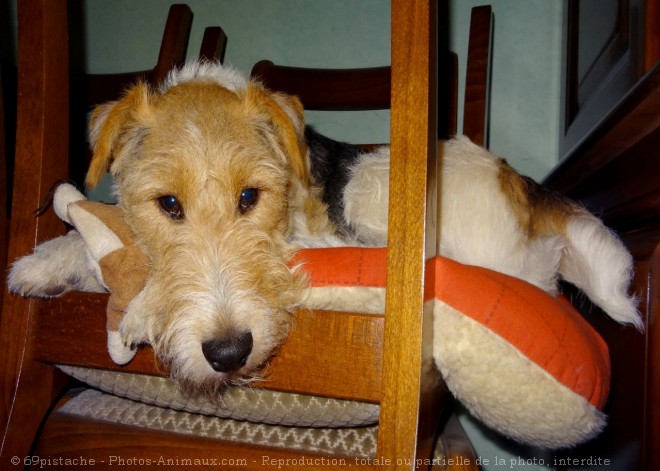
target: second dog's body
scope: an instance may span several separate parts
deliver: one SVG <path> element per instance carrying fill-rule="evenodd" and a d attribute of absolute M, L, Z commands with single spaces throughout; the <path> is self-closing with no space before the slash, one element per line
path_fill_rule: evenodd
<path fill-rule="evenodd" d="M 300 270 L 287 266 L 292 252 L 300 245 L 385 245 L 387 238 L 389 155 L 387 147 L 365 154 L 354 146 L 337 143 L 304 128 L 302 109 L 296 98 L 271 92 L 231 70 L 212 64 L 191 64 L 174 73 L 158 91 L 139 83 L 119 101 L 102 106 L 95 113 L 91 126 L 94 155 L 87 182 L 95 185 L 108 167 L 114 176 L 117 194 L 126 220 L 151 261 L 149 282 L 132 303 L 119 330 L 127 344 L 150 342 L 175 379 L 194 388 L 214 388 L 227 382 L 250 380 L 285 339 L 289 331 L 292 311 L 301 303 L 307 280 Z M 626 292 L 631 274 L 632 260 L 619 240 L 594 217 L 579 206 L 548 193 L 513 171 L 505 162 L 463 138 L 454 139 L 441 145 L 440 253 L 464 263 L 478 265 L 522 278 L 549 292 L 555 292 L 559 275 L 580 288 L 617 321 L 641 326 L 634 300 Z M 95 289 L 85 266 L 84 255 L 74 234 L 65 242 L 42 246 L 35 254 L 16 261 L 10 273 L 9 286 L 15 292 L 45 297 L 81 287 Z"/>
<path fill-rule="evenodd" d="M 601 221 L 577 204 L 541 187 L 531 180 L 518 175 L 506 162 L 461 136 L 441 144 L 440 209 L 440 254 L 465 264 L 481 266 L 523 279 L 550 293 L 556 293 L 560 277 L 580 288 L 609 315 L 620 322 L 633 322 L 637 317 L 635 306 L 627 292 L 631 271 L 631 258 L 617 237 L 603 225 Z M 361 153 L 359 146 L 337 143 L 308 130 L 306 135 L 310 144 L 313 176 L 316 161 L 315 152 L 325 156 L 329 148 L 342 164 L 333 164 L 341 178 L 322 182 L 321 188 L 332 190 L 323 193 L 323 201 L 329 206 L 328 215 L 336 214 L 334 220 L 345 240 L 371 245 L 385 245 L 387 238 L 387 203 L 389 168 L 389 149 L 383 148 L 371 153 Z M 340 191 L 331 186 L 345 181 Z"/>

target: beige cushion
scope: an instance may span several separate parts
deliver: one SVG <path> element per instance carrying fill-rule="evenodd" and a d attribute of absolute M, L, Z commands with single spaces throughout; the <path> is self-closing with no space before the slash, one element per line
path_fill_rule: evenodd
<path fill-rule="evenodd" d="M 164 431 L 201 436 L 209 438 L 255 445 L 262 445 L 321 453 L 330 455 L 335 454 L 359 457 L 375 456 L 377 437 L 377 426 L 350 428 L 308 428 L 261 424 L 244 421 L 238 421 L 163 408 L 121 398 L 117 396 L 90 389 L 84 391 L 63 405 L 59 411 L 63 413 Z"/>
<path fill-rule="evenodd" d="M 181 391 L 172 380 L 167 378 L 77 367 L 59 366 L 62 371 L 92 387 L 117 396 L 148 404 L 175 410 L 214 416 L 221 418 L 250 421 L 276 425 L 308 427 L 356 427 L 377 424 L 379 409 L 378 405 L 363 402 L 343 400 L 244 387 L 231 387 L 221 393 L 216 401 L 202 395 L 190 394 Z"/>
<path fill-rule="evenodd" d="M 344 457 L 371 458 L 375 457 L 376 453 L 378 426 L 341 428 L 293 427 L 278 425 L 260 424 L 174 410 L 133 401 L 92 389 L 88 389 L 66 402 L 58 411 L 63 413 L 163 431 L 200 436 L 207 438 L 248 444 L 291 449 L 328 455 L 340 455 Z M 438 440 L 432 456 L 433 464 L 442 464 L 446 461 L 442 441 Z M 350 458 L 346 462 L 347 466 L 352 463 Z"/>

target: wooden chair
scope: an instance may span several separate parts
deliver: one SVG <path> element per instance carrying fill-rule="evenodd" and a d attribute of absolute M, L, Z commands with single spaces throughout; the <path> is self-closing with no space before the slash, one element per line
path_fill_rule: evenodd
<path fill-rule="evenodd" d="M 437 224 L 435 211 L 437 163 L 434 84 L 435 11 L 436 3 L 430 0 L 392 0 L 391 138 L 392 168 L 390 222 L 386 318 L 349 313 L 297 312 L 297 329 L 274 362 L 265 387 L 308 394 L 357 399 L 381 404 L 376 459 L 354 464 L 367 469 L 415 469 L 417 459 L 429 459 L 439 423 L 449 402 L 434 368 L 427 368 L 430 353 L 421 343 L 429 334 L 423 308 L 424 262 L 435 254 Z M 319 460 L 318 455 L 160 432 L 93 419 L 75 418 L 57 411 L 68 397 L 61 399 L 67 380 L 54 367 L 55 363 L 118 370 L 108 357 L 105 345 L 105 295 L 75 293 L 60 299 L 45 301 L 5 296 L 0 334 L 4 402 L 0 414 L 4 428 L 0 462 L 5 463 L 14 456 L 25 457 L 32 451 L 40 456 L 75 457 L 107 461 L 110 455 L 119 456 L 128 449 L 134 459 L 166 455 L 179 459 L 198 458 L 248 459 L 249 468 L 264 466 L 263 457 Z M 67 49 L 65 41 L 52 40 L 66 37 L 66 6 L 63 1 L 31 0 L 19 3 L 19 24 L 31 24 L 31 28 L 20 28 L 19 44 L 21 101 L 19 107 L 16 180 L 10 235 L 9 258 L 29 253 L 36 243 L 63 233 L 63 226 L 51 212 L 37 219 L 32 214 L 56 179 L 67 177 Z M 141 349 L 134 360 L 120 371 L 162 375 L 150 349 Z M 453 421 L 447 425 L 446 443 L 449 451 L 458 430 Z M 346 370 L 363 372 L 351 381 L 345 381 Z M 282 462 L 282 469 L 296 469 L 296 463 Z M 24 53 L 38 47 L 42 54 Z"/>
<path fill-rule="evenodd" d="M 328 111 L 353 111 L 390 109 L 390 98 L 391 66 L 360 69 L 318 69 L 277 65 L 268 60 L 263 60 L 254 65 L 250 74 L 271 89 L 298 96 L 307 110 Z M 466 63 L 466 77 L 462 133 L 478 144 L 485 145 L 487 138 L 487 112 L 490 54 L 492 27 L 492 7 L 487 5 L 472 8 L 469 29 L 470 33 Z M 445 84 L 449 89 L 438 93 L 449 98 L 447 108 L 437 111 L 445 117 L 441 121 L 449 123 L 447 129 L 438 132 L 449 136 L 457 134 L 458 83 L 456 59 L 454 54 L 440 53 L 442 60 L 438 67 L 441 75 L 450 75 L 449 79 L 440 76 L 439 83 Z"/>
<path fill-rule="evenodd" d="M 471 14 L 469 42 L 466 63 L 466 71 L 463 116 L 463 125 L 461 134 L 468 136 L 476 144 L 487 146 L 488 100 L 491 42 L 492 36 L 492 7 L 487 5 L 472 8 Z"/>
<path fill-rule="evenodd" d="M 123 73 L 74 75 L 71 79 L 76 91 L 76 97 L 83 99 L 87 108 L 93 107 L 98 104 L 117 99 L 126 87 L 134 83 L 139 78 L 145 79 L 150 83 L 154 85 L 162 81 L 173 68 L 181 66 L 185 63 L 193 19 L 194 15 L 190 7 L 184 4 L 175 4 L 170 7 L 162 38 L 158 59 L 153 69 Z M 207 27 L 204 32 L 199 57 L 206 60 L 223 62 L 228 38 L 221 27 Z"/>
<path fill-rule="evenodd" d="M 354 111 L 392 109 L 392 156 L 398 149 L 397 144 L 403 147 L 413 142 L 396 142 L 395 127 L 401 125 L 392 102 L 398 98 L 394 87 L 403 85 L 392 77 L 396 59 L 393 53 L 393 66 L 356 69 L 318 69 L 279 65 L 267 60 L 260 61 L 253 66 L 251 75 L 270 89 L 298 96 L 306 110 L 327 111 Z M 473 7 L 471 15 L 464 101 L 463 133 L 479 144 L 484 144 L 486 136 L 487 114 L 487 99 L 492 18 L 492 10 L 490 6 Z M 448 429 L 442 436 L 450 454 L 470 458 L 474 453 L 456 420 L 450 420 Z M 451 97 L 449 109 L 438 112 L 448 114 L 447 122 L 452 123 L 448 131 L 455 135 L 458 92 L 456 78 L 438 81 L 453 86 L 446 94 Z M 387 280 L 386 328 L 394 310 L 405 309 L 401 303 L 408 303 L 402 293 L 392 294 L 394 284 Z M 392 232 L 393 218 L 402 217 L 397 210 L 401 196 L 393 193 L 390 206 L 390 241 L 396 241 L 397 234 Z M 457 70 L 455 64 L 445 63 L 438 66 L 438 73 L 456 74 Z M 391 172 L 393 179 L 401 170 L 394 165 L 401 163 L 393 156 Z M 394 345 L 389 348 L 398 349 L 400 339 L 391 331 Z M 427 190 L 430 195 L 435 195 L 432 179 Z M 388 274 L 392 273 L 394 262 L 388 261 Z M 388 251 L 402 244 L 389 242 Z M 390 190 L 395 191 L 397 182 L 393 180 Z M 409 155 L 407 146 L 399 155 Z M 432 160 L 429 164 L 435 171 L 436 160 Z M 438 82 L 437 76 L 431 75 L 430 80 Z M 415 456 L 428 456 L 426 451 Z M 393 48 L 395 43 L 393 20 Z M 429 137 L 437 134 L 429 130 Z M 428 74 L 436 72 L 429 67 Z M 439 393 L 436 387 L 431 394 Z M 423 397 L 428 402 L 430 397 Z M 454 440 L 447 438 L 453 436 Z"/>
<path fill-rule="evenodd" d="M 221 27 L 207 27 L 204 32 L 202 43 L 200 48 L 199 59 L 202 60 L 223 62 L 226 50 L 228 39 L 224 31 Z"/>
<path fill-rule="evenodd" d="M 5 135 L 5 124 L 4 111 L 5 107 L 4 100 L 4 92 L 3 69 L 0 65 L 0 268 L 5 268 L 7 260 L 8 230 L 8 219 L 7 208 L 9 192 L 7 169 L 8 158 L 7 151 L 7 143 Z M 3 289 L 0 293 L 0 304 L 4 295 L 5 287 L 4 278 L 0 283 L 0 289 Z"/>
<path fill-rule="evenodd" d="M 82 184 L 89 161 L 89 145 L 85 138 L 87 131 L 88 114 L 95 106 L 118 98 L 124 90 L 140 78 L 147 80 L 150 84 L 155 85 L 164 80 L 170 70 L 185 63 L 194 14 L 189 6 L 184 4 L 175 4 L 170 7 L 162 38 L 158 59 L 153 69 L 120 73 L 100 74 L 72 74 L 70 78 L 71 88 L 77 92 L 71 94 L 69 111 L 70 119 L 70 145 L 74 146 L 69 164 L 69 173 L 72 180 Z M 223 62 L 228 38 L 221 27 L 207 27 L 204 32 L 199 57 L 207 60 Z"/>

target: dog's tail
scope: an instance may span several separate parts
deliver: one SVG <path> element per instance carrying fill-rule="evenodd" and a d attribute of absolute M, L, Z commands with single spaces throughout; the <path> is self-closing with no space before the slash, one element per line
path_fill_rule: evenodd
<path fill-rule="evenodd" d="M 633 274 L 633 259 L 617 235 L 605 226 L 602 221 L 578 204 L 555 192 L 542 187 L 529 178 L 520 176 L 510 167 L 504 163 L 500 167 L 500 183 L 520 221 L 522 227 L 535 237 L 554 237 L 559 236 L 564 240 L 557 271 L 563 279 L 577 287 L 614 320 L 623 324 L 630 324 L 642 331 L 643 323 L 637 308 L 637 297 L 628 293 Z"/>
<path fill-rule="evenodd" d="M 566 244 L 559 268 L 559 272 L 562 278 L 579 288 L 596 304 L 612 318 L 620 323 L 633 325 L 640 330 L 644 328 L 637 308 L 637 297 L 628 293 L 633 271 L 633 262 L 632 257 L 618 237 L 597 218 L 582 208 L 571 205 L 565 228 Z"/>

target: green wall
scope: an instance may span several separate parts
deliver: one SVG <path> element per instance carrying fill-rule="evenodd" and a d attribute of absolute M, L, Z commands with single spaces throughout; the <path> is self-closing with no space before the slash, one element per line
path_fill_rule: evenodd
<path fill-rule="evenodd" d="M 276 1 L 254 0 L 191 0 L 186 2 L 192 9 L 194 16 L 188 54 L 189 59 L 197 57 L 204 27 L 220 25 L 229 37 L 225 62 L 248 74 L 256 61 L 266 59 L 288 65 L 342 68 L 390 65 L 390 3 L 385 0 L 337 0 L 322 2 L 315 0 L 280 0 Z M 160 38 L 165 22 L 169 2 L 158 0 L 86 0 L 84 11 L 85 35 L 88 40 L 86 54 L 88 72 L 130 71 L 153 67 L 158 54 Z M 362 113 L 308 113 L 306 120 L 328 135 L 353 142 L 389 142 L 389 112 L 367 112 Z"/>
<path fill-rule="evenodd" d="M 451 0 L 450 5 L 452 31 L 450 37 L 450 48 L 459 54 L 459 65 L 460 83 L 464 83 L 465 59 L 467 52 L 470 7 L 483 4 L 492 4 L 494 18 L 492 39 L 489 148 L 493 152 L 506 158 L 519 171 L 539 180 L 557 163 L 561 80 L 563 2 L 558 0 L 494 0 L 490 1 L 464 0 Z"/>
<path fill-rule="evenodd" d="M 270 0 L 189 0 L 189 4 L 195 15 L 188 56 L 192 59 L 197 55 L 204 27 L 221 25 L 229 37 L 226 61 L 248 74 L 254 62 L 266 58 L 282 64 L 328 67 L 376 66 L 390 63 L 390 5 L 388 0 Z M 543 0 L 493 0 L 494 20 L 490 132 L 490 149 L 503 156 L 522 172 L 540 180 L 556 163 L 559 111 L 562 2 Z M 88 72 L 127 71 L 151 67 L 155 62 L 169 2 L 161 0 L 86 0 L 82 3 Z M 387 142 L 389 138 L 389 114 L 385 112 L 362 113 L 308 113 L 307 120 L 321 131 L 333 137 L 353 142 Z M 450 4 L 451 22 L 450 47 L 459 54 L 459 71 L 463 80 L 470 7 L 482 3 L 474 0 L 451 0 Z"/>

